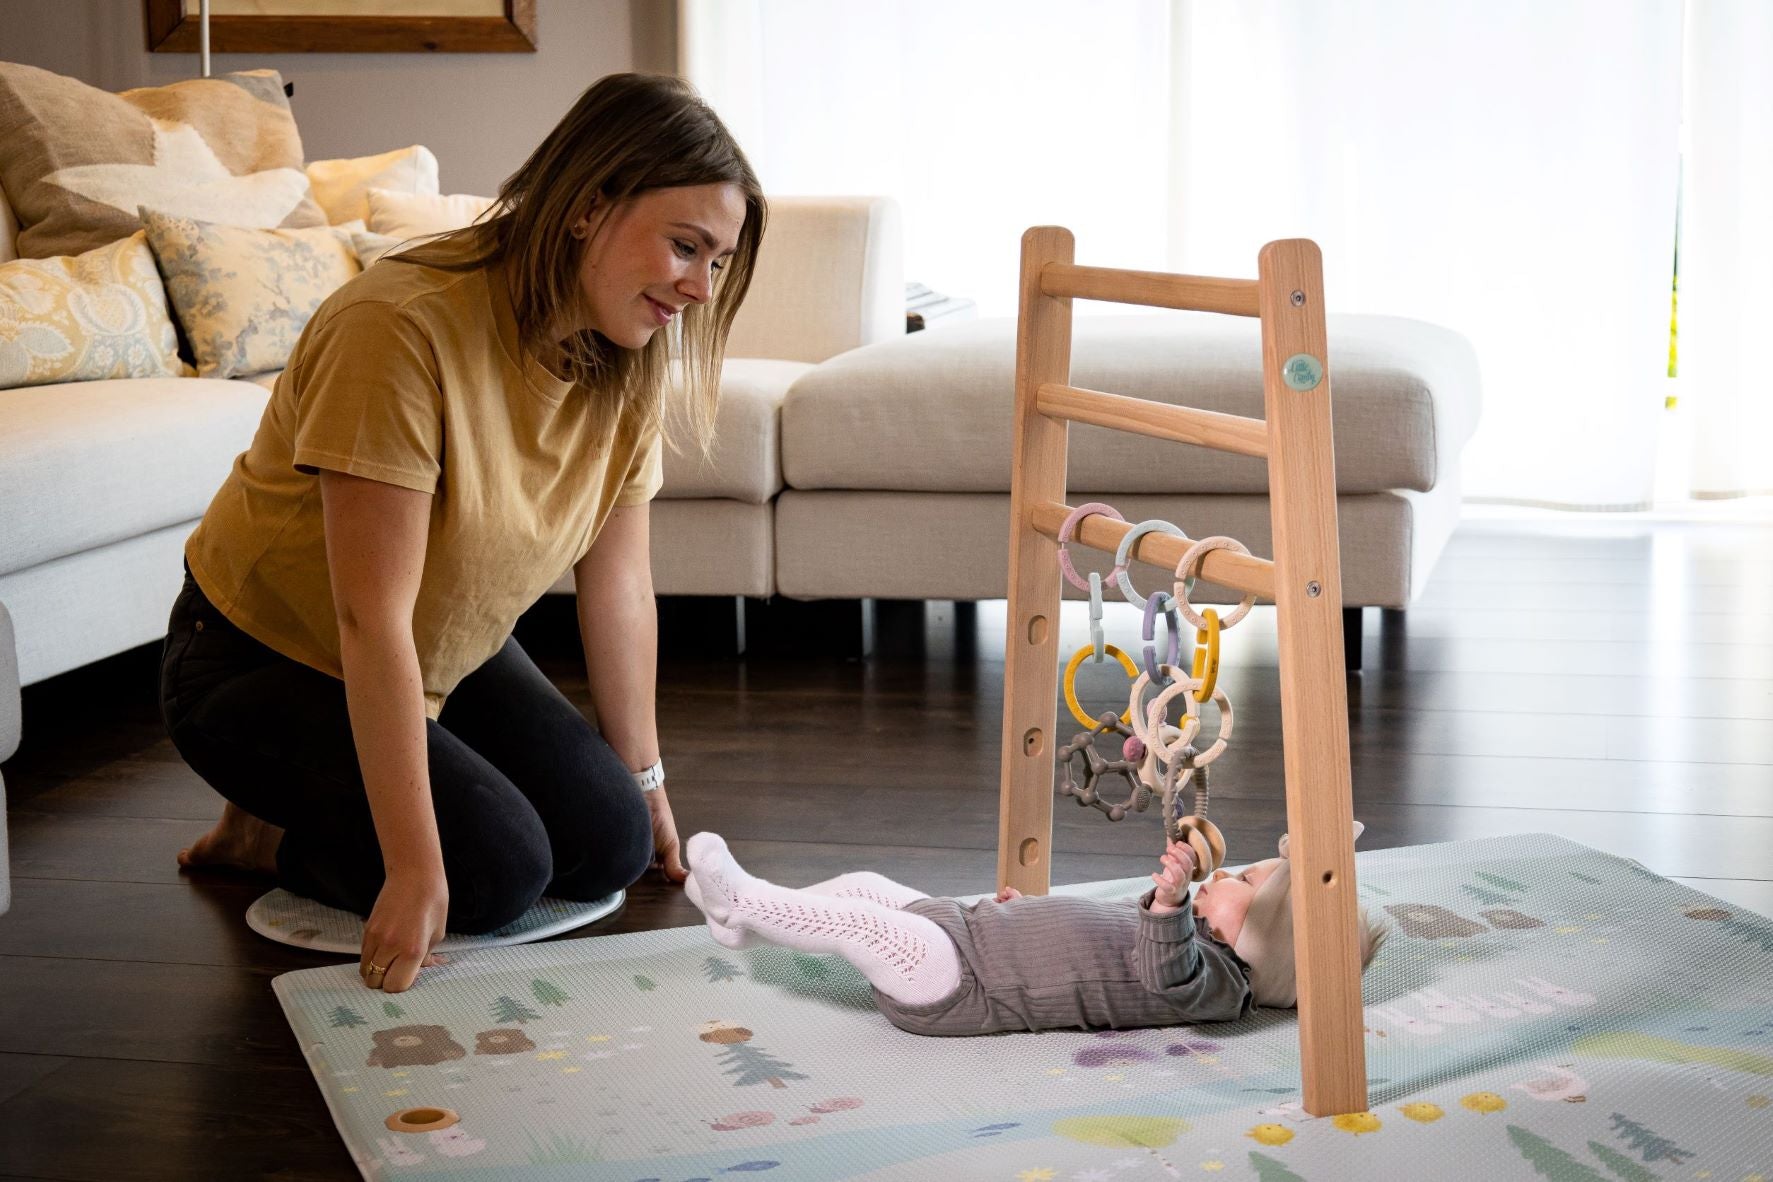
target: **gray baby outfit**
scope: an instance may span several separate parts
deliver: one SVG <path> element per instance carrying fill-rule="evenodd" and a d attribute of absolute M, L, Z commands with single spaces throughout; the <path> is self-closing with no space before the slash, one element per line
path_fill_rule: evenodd
<path fill-rule="evenodd" d="M 897 1027 L 916 1034 L 947 1036 L 1068 1028 L 1130 1028 L 1231 1020 L 1247 1014 L 1253 1003 L 1248 966 L 1210 933 L 1207 924 L 1188 905 L 1164 916 L 1150 913 L 1151 891 L 1134 904 L 1064 896 L 1029 896 L 1001 904 L 988 899 L 968 906 L 949 898 L 925 898 L 902 909 L 935 922 L 952 938 L 959 952 L 962 980 L 955 992 L 933 1003 L 904 1005 L 875 991 L 874 1003 Z"/>

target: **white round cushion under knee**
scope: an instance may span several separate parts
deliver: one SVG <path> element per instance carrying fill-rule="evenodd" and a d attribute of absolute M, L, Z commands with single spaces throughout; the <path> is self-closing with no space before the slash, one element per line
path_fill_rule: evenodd
<path fill-rule="evenodd" d="M 364 920 L 356 915 L 277 888 L 260 897 L 247 908 L 246 920 L 252 931 L 277 942 L 315 950 L 357 955 L 361 950 Z M 544 897 L 514 922 L 489 933 L 474 935 L 448 933 L 433 949 L 440 952 L 533 942 L 592 923 L 616 910 L 624 902 L 625 892 L 619 891 L 596 901 L 574 902 Z"/>

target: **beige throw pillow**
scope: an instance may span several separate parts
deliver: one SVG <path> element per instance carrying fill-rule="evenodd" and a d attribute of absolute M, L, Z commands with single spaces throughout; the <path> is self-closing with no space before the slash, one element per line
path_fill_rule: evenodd
<path fill-rule="evenodd" d="M 0 181 L 22 225 L 18 253 L 27 258 L 75 255 L 141 230 L 137 209 L 143 205 L 175 215 L 231 225 L 304 227 L 325 224 L 325 216 L 310 196 L 299 135 L 276 71 L 256 70 L 113 94 L 35 67 L 0 62 Z"/>
<path fill-rule="evenodd" d="M 439 193 L 438 162 L 426 147 L 415 145 L 371 156 L 310 162 L 305 168 L 315 199 L 324 211 L 329 222 L 335 225 L 369 217 L 367 191 L 372 188 L 412 195 L 435 195 Z"/>
<path fill-rule="evenodd" d="M 372 233 L 389 235 L 401 240 L 449 231 L 471 224 L 494 204 L 495 199 L 465 194 L 447 195 L 417 195 L 372 188 L 367 193 L 369 207 L 368 228 Z"/>
<path fill-rule="evenodd" d="M 283 368 L 307 322 L 324 299 L 361 270 L 347 229 L 337 227 L 261 230 L 216 225 L 142 209 L 140 213 L 175 312 L 196 357 L 199 373 L 206 377 L 234 377 Z"/>
<path fill-rule="evenodd" d="M 75 257 L 0 263 L 0 389 L 42 384 L 109 379 L 191 376 L 192 370 L 178 357 L 176 332 L 167 311 L 161 281 L 143 232 Z"/>

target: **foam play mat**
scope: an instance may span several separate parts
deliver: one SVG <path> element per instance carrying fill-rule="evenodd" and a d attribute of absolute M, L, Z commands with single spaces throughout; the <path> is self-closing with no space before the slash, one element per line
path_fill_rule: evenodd
<path fill-rule="evenodd" d="M 246 922 L 252 930 L 269 939 L 294 946 L 355 956 L 360 953 L 364 921 L 356 915 L 277 888 L 256 899 L 247 909 Z M 623 903 L 626 893 L 620 891 L 595 901 L 576 902 L 544 897 L 514 922 L 488 933 L 471 935 L 448 933 L 433 951 L 446 952 L 532 942 L 585 926 L 615 911 Z"/>
<path fill-rule="evenodd" d="M 902 1033 L 874 1011 L 863 979 L 844 962 L 761 945 L 728 951 L 696 927 L 462 953 L 404 995 L 366 991 L 349 965 L 281 975 L 274 986 L 338 1126 L 365 1178 L 654 1180 L 1115 1182 L 1183 1178 L 1310 1182 L 1366 1178 L 1556 1179 L 1595 1182 L 1773 1177 L 1773 921 L 1655 876 L 1636 864 L 1556 837 L 1533 835 L 1359 854 L 1361 897 L 1391 915 L 1395 929 L 1365 978 L 1370 1112 L 1317 1120 L 1301 1112 L 1296 1014 L 1261 1011 L 1237 1023 L 1106 1032 L 1053 1032 L 935 1040 Z M 1099 897 L 1134 897 L 1147 879 L 1063 888 Z"/>

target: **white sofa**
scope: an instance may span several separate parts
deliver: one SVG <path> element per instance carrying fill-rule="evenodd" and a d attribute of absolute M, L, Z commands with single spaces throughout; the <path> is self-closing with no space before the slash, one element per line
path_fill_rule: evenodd
<path fill-rule="evenodd" d="M 652 525 L 654 581 L 660 595 L 811 599 L 990 599 L 1006 595 L 1014 322 L 992 319 L 905 335 L 900 213 L 888 198 L 776 198 L 753 290 L 736 323 L 725 363 L 716 450 L 708 463 L 668 453 Z M 236 455 L 248 445 L 276 374 L 244 380 L 166 379 L 97 382 L 0 390 L 0 721 L 0 761 L 17 746 L 17 688 L 159 638 L 181 578 L 181 548 Z M 1345 607 L 1405 608 L 1419 591 L 1458 518 L 1458 454 L 1475 428 L 1480 403 L 1476 355 L 1459 334 L 1414 320 L 1331 314 L 1329 321 Z M 1154 317 L 1077 317 L 1073 344 L 1073 384 L 1260 417 L 1263 404 L 1255 322 L 1166 312 Z M 1070 455 L 1071 501 L 1109 500 L 1130 520 L 1163 516 L 1195 534 L 1227 533 L 1271 554 L 1262 462 L 1077 426 Z M 0 262 L 13 257 L 16 226 L 0 192 Z M 1165 572 L 1144 569 L 1137 582 L 1158 586 Z"/>

